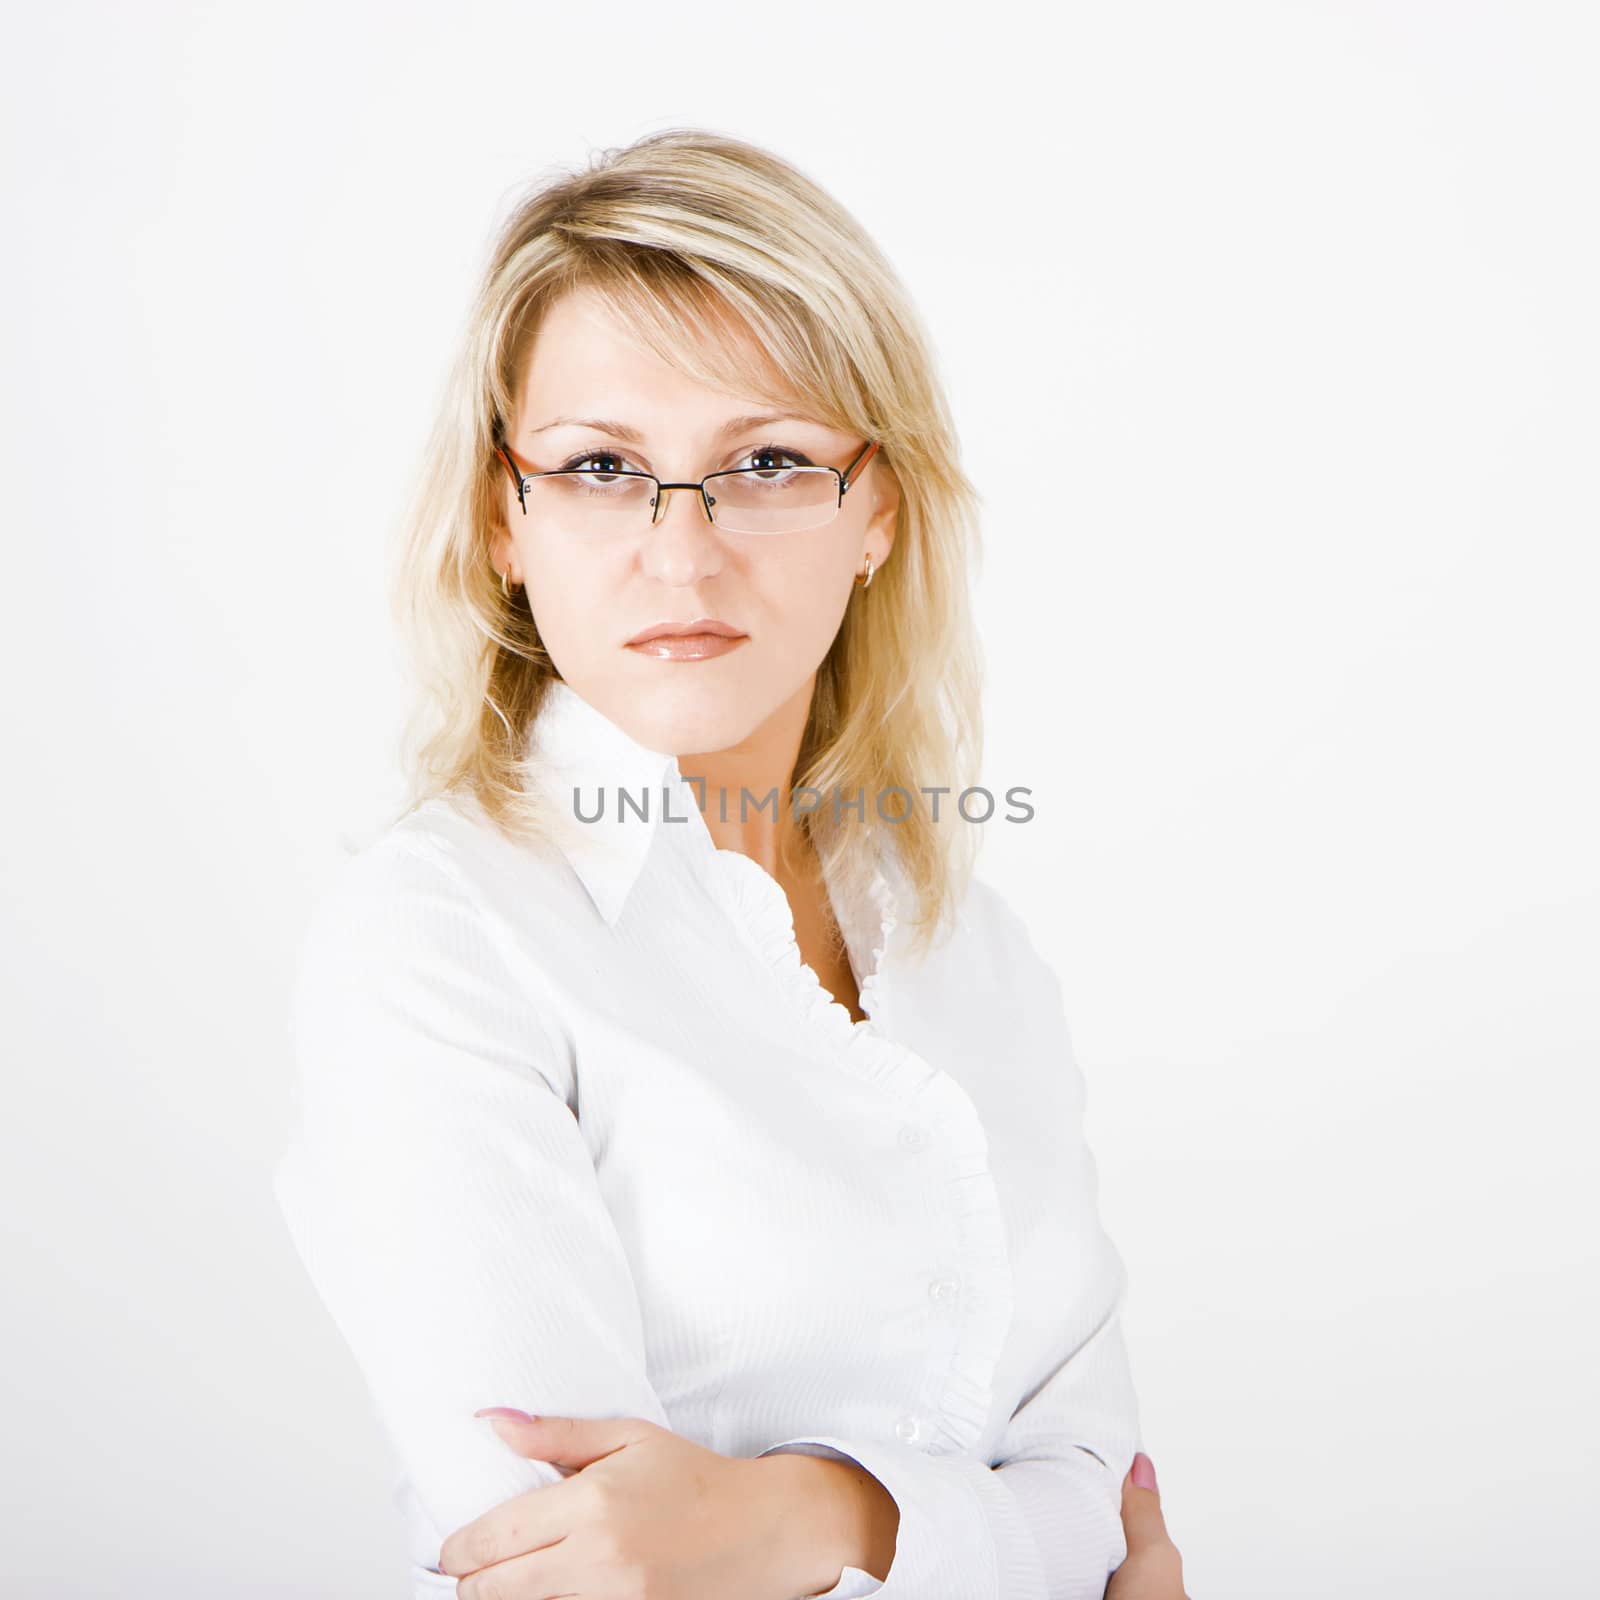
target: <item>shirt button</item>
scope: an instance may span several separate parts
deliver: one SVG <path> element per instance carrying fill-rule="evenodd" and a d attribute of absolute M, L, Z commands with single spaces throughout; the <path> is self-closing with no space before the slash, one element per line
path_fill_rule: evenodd
<path fill-rule="evenodd" d="M 899 1142 L 902 1148 L 909 1152 L 919 1152 L 927 1146 L 929 1136 L 926 1130 L 920 1126 L 907 1123 L 899 1129 Z"/>
<path fill-rule="evenodd" d="M 948 1301 L 956 1297 L 959 1292 L 959 1282 L 953 1278 L 938 1278 L 930 1282 L 928 1291 L 931 1299 L 941 1302 Z"/>
<path fill-rule="evenodd" d="M 895 1431 L 898 1438 L 907 1443 L 914 1442 L 919 1435 L 920 1427 L 917 1417 L 913 1415 L 905 1415 L 898 1420 L 895 1427 Z"/>

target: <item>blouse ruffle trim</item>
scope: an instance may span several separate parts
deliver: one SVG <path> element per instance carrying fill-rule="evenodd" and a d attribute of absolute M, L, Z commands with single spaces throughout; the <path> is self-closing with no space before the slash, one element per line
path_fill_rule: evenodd
<path fill-rule="evenodd" d="M 878 1030 L 879 1013 L 890 996 L 893 939 L 899 924 L 899 897 L 881 856 L 876 859 L 865 906 L 835 906 L 854 949 L 870 942 L 869 969 L 858 990 L 866 1020 L 859 1022 L 828 992 L 799 949 L 787 895 L 761 865 L 737 850 L 715 851 L 716 872 L 737 923 L 797 1002 L 803 1021 L 815 1026 L 849 1067 L 891 1094 L 911 1117 L 930 1126 L 937 1146 L 948 1154 L 950 1205 L 960 1297 L 946 1369 L 932 1366 L 921 1408 L 931 1424 L 930 1438 L 916 1442 L 931 1453 L 972 1453 L 989 1423 L 995 1375 L 1013 1319 L 1014 1292 L 1009 1235 L 989 1161 L 988 1138 L 972 1099 L 956 1080 Z"/>

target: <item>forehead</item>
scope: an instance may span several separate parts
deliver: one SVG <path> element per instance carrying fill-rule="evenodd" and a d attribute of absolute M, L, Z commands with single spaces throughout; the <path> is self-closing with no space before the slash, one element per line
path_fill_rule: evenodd
<path fill-rule="evenodd" d="M 703 333 L 695 332 L 691 349 L 658 354 L 595 290 L 577 289 L 553 302 L 545 313 L 523 361 L 520 377 L 520 410 L 526 418 L 536 412 L 616 416 L 625 408 L 721 415 L 746 403 L 795 402 L 798 396 L 748 327 L 727 311 L 703 321 Z"/>

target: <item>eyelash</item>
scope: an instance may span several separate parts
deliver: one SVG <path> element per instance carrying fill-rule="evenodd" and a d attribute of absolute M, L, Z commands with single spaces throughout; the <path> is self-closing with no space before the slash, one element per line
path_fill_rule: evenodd
<path fill-rule="evenodd" d="M 573 456 L 555 471 L 575 471 L 586 463 L 598 459 L 611 459 L 621 462 L 629 459 L 617 452 L 605 449 L 591 449 Z M 768 444 L 752 448 L 744 453 L 750 456 L 772 455 L 786 457 L 798 466 L 814 465 L 803 453 L 773 444 Z M 594 469 L 603 474 L 605 469 Z"/>

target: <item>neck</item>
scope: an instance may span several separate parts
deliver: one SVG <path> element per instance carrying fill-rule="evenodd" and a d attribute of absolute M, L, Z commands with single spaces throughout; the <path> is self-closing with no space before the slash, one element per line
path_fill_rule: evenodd
<path fill-rule="evenodd" d="M 793 816 L 792 781 L 811 707 L 815 675 L 739 744 L 713 753 L 680 755 L 679 771 L 693 785 L 708 831 L 718 848 L 736 850 L 754 860 L 780 882 L 792 875 L 783 866 L 786 853 L 790 862 L 809 865 L 813 857 L 809 845 Z"/>

